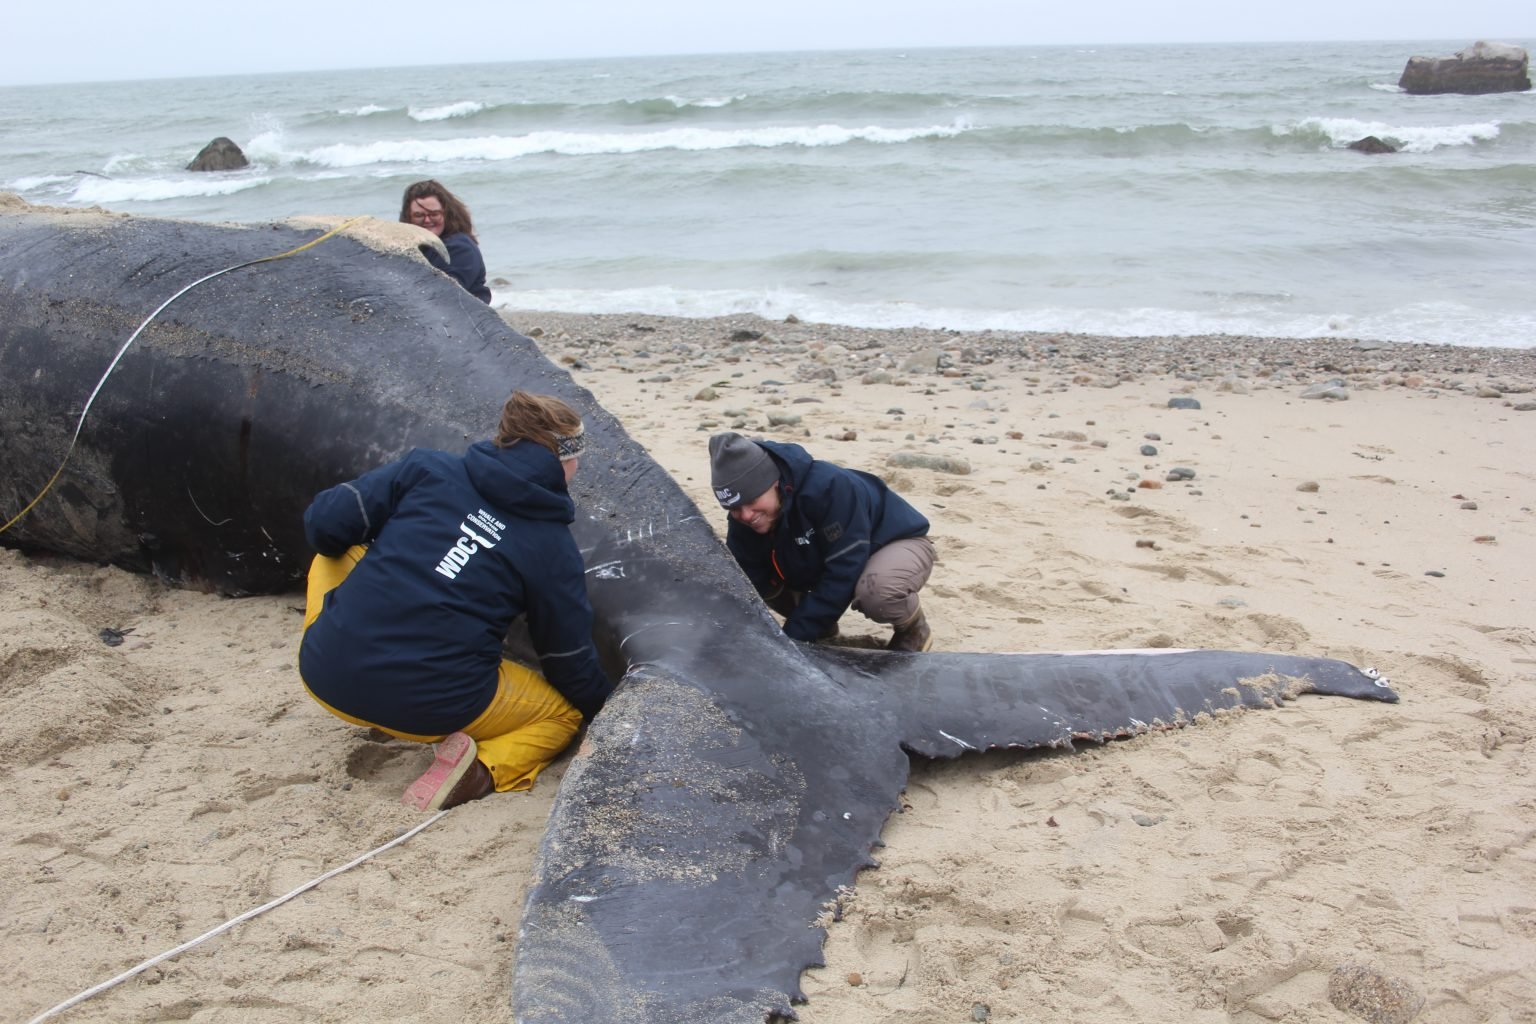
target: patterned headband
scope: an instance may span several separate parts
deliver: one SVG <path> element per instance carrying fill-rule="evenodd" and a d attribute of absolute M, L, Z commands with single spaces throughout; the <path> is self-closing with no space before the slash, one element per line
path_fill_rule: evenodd
<path fill-rule="evenodd" d="M 583 425 L 578 426 L 577 430 L 573 435 L 565 436 L 556 435 L 556 440 L 559 460 L 563 462 L 578 458 L 585 450 L 586 444 Z"/>

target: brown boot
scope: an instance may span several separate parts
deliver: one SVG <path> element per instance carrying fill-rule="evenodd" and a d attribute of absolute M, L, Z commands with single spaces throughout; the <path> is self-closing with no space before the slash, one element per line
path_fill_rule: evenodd
<path fill-rule="evenodd" d="M 433 765 L 408 788 L 402 798 L 402 803 L 424 811 L 445 810 L 486 796 L 495 791 L 494 780 L 490 771 L 477 757 L 477 747 L 474 740 L 465 733 L 457 732 L 444 738 L 435 748 Z"/>
<path fill-rule="evenodd" d="M 475 759 L 465 773 L 439 804 L 438 809 L 445 810 L 488 796 L 495 792 L 495 785 L 493 775 L 483 762 Z"/>
<path fill-rule="evenodd" d="M 906 622 L 895 625 L 893 635 L 887 646 L 889 650 L 911 652 L 926 652 L 932 647 L 932 635 L 921 607 Z"/>

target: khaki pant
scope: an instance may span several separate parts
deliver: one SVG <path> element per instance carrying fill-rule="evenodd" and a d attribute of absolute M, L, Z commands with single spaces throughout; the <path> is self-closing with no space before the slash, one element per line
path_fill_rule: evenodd
<path fill-rule="evenodd" d="M 498 670 L 498 688 L 488 707 L 472 722 L 459 729 L 477 741 L 477 757 L 491 772 L 498 792 L 528 790 L 538 775 L 569 743 L 580 727 L 582 716 L 539 672 L 505 659 Z M 340 584 L 366 553 L 366 547 L 355 546 L 339 558 L 315 557 L 309 572 L 304 629 L 319 618 L 325 595 Z M 411 734 L 372 723 L 337 710 L 315 696 L 306 684 L 306 692 L 331 714 L 354 725 L 375 728 L 404 740 L 426 743 L 440 741 L 444 736 Z"/>
<path fill-rule="evenodd" d="M 926 536 L 895 541 L 878 549 L 869 559 L 856 585 L 852 608 L 877 623 L 896 625 L 908 622 L 919 609 L 918 592 L 928 580 L 936 560 L 936 553 L 932 543 Z M 770 607 L 785 617 L 792 612 L 801 598 L 801 592 L 783 589 L 764 598 Z"/>
<path fill-rule="evenodd" d="M 875 551 L 867 563 L 858 581 L 851 607 L 877 623 L 894 624 L 907 623 L 919 609 L 918 592 L 929 578 L 936 559 L 933 543 L 925 536 L 894 541 Z"/>

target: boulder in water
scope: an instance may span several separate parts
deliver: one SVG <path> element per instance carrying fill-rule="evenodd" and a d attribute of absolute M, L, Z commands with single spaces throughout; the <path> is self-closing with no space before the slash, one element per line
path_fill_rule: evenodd
<path fill-rule="evenodd" d="M 237 144 L 227 137 L 217 137 L 207 144 L 185 168 L 189 171 L 219 171 L 240 169 L 248 166 L 249 162 Z"/>
<path fill-rule="evenodd" d="M 1368 154 L 1392 153 L 1397 151 L 1397 147 L 1383 141 L 1374 135 L 1370 135 L 1348 144 L 1346 148 Z"/>
<path fill-rule="evenodd" d="M 1529 58 L 1526 49 L 1512 44 L 1478 41 L 1472 46 L 1459 51 L 1452 58 L 1410 57 L 1398 84 L 1406 92 L 1417 95 L 1450 93 L 1482 94 L 1531 90 L 1532 85 L 1529 75 Z"/>

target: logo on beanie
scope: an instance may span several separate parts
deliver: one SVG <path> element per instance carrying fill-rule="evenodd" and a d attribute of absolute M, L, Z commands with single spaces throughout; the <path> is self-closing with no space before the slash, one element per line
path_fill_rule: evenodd
<path fill-rule="evenodd" d="M 741 494 L 729 487 L 723 487 L 714 489 L 717 499 L 722 506 L 729 508 L 741 502 L 742 498 Z"/>

